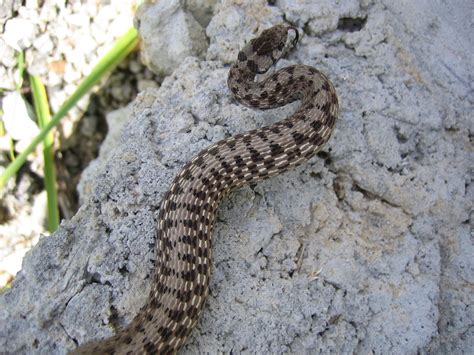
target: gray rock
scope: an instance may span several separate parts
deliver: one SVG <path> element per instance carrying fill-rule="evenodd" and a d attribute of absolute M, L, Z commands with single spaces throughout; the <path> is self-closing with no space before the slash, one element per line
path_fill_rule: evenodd
<path fill-rule="evenodd" d="M 4 0 L 0 5 L 0 25 L 3 27 L 5 23 L 8 19 L 12 17 L 13 13 L 16 12 L 21 5 L 21 0 Z"/>
<path fill-rule="evenodd" d="M 141 54 L 144 62 L 149 68 L 157 74 L 163 76 L 171 74 L 180 64 L 186 57 L 191 56 L 203 57 L 207 48 L 207 41 L 204 30 L 201 26 L 194 18 L 191 12 L 187 11 L 182 5 L 182 1 L 178 0 L 172 0 L 153 3 L 144 3 L 138 10 L 136 18 L 136 25 L 139 30 L 143 45 Z"/>
<path fill-rule="evenodd" d="M 116 147 L 124 127 L 128 121 L 130 113 L 130 109 L 126 107 L 121 109 L 113 111 L 106 115 L 107 126 L 109 127 L 107 135 L 100 148 L 99 157 L 91 162 L 87 168 L 82 173 L 77 189 L 80 199 L 80 205 L 84 204 L 89 197 L 94 187 L 98 174 L 105 165 L 106 161 L 111 158 L 113 151 Z"/>
<path fill-rule="evenodd" d="M 454 19 L 462 18 L 471 4 L 467 1 L 455 5 L 417 2 L 400 4 L 362 1 L 357 8 L 354 1 L 343 1 L 330 7 L 336 28 L 320 23 L 317 16 L 295 52 L 282 65 L 302 62 L 319 68 L 333 80 L 340 96 L 341 112 L 334 135 L 321 154 L 294 171 L 232 193 L 220 208 L 214 241 L 214 265 L 210 296 L 203 315 L 182 353 L 252 352 L 261 353 L 473 353 L 473 294 L 474 256 L 469 213 L 473 196 L 469 172 L 472 159 L 472 93 L 469 39 L 455 34 L 466 33 Z M 257 8 L 267 11 L 268 21 L 290 16 L 289 0 L 280 7 L 266 7 L 265 2 L 226 1 L 217 6 L 207 30 L 211 45 L 206 56 L 220 58 L 216 62 L 187 58 L 159 87 L 143 92 L 130 107 L 130 121 L 103 163 L 86 178 L 90 189 L 79 212 L 50 238 L 45 238 L 28 254 L 11 290 L 0 296 L 0 348 L 17 353 L 62 353 L 90 339 L 112 335 L 117 327 L 127 324 L 145 302 L 153 269 L 153 239 L 160 201 L 175 173 L 195 154 L 216 140 L 283 119 L 298 105 L 260 113 L 237 105 L 226 90 L 227 59 L 258 26 L 239 28 L 241 24 L 253 24 Z M 320 38 L 311 35 L 319 25 L 328 27 Z M 232 17 L 235 27 L 218 26 Z M 347 16 L 357 16 L 349 27 Z"/>
<path fill-rule="evenodd" d="M 330 0 L 325 0 L 309 2 L 304 0 L 282 0 L 277 3 L 281 9 L 285 14 L 285 19 L 291 23 L 305 28 L 305 32 L 311 35 L 319 35 L 327 32 L 336 30 L 338 26 L 339 21 L 343 18 L 357 19 L 365 17 L 366 13 L 367 3 L 371 3 L 371 0 L 349 0 L 341 1 L 338 6 L 334 6 L 334 1 Z"/>
<path fill-rule="evenodd" d="M 206 28 L 212 18 L 215 6 L 216 6 L 217 0 L 186 0 L 186 7 L 192 14 L 195 20 L 204 28 Z"/>

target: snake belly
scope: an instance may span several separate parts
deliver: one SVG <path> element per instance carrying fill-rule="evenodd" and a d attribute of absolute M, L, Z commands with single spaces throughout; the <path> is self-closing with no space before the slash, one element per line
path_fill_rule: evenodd
<path fill-rule="evenodd" d="M 71 352 L 77 354 L 139 354 L 176 353 L 185 342 L 194 327 L 203 308 L 208 292 L 212 251 L 212 235 L 216 212 L 220 202 L 225 195 L 236 188 L 274 176 L 299 165 L 314 156 L 328 140 L 332 132 L 338 112 L 338 100 L 334 87 L 324 74 L 308 65 L 295 65 L 283 68 L 261 81 L 255 81 L 256 75 L 264 73 L 298 41 L 298 30 L 292 26 L 277 25 L 262 32 L 260 36 L 252 40 L 239 52 L 237 61 L 230 69 L 228 79 L 229 89 L 238 102 L 251 108 L 272 109 L 300 99 L 301 105 L 294 114 L 284 120 L 263 128 L 254 130 L 225 139 L 204 150 L 187 163 L 176 177 L 162 200 L 157 229 L 157 266 L 153 284 L 147 303 L 128 326 L 113 337 L 85 344 Z M 294 32 L 294 39 L 290 39 L 290 32 Z"/>

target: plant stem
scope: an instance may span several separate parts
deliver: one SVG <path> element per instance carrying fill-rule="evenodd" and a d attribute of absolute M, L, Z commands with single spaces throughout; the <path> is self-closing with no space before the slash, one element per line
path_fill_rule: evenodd
<path fill-rule="evenodd" d="M 56 176 L 54 161 L 54 138 L 52 132 L 48 132 L 43 141 L 44 171 L 44 181 L 47 194 L 47 201 L 48 229 L 50 233 L 53 233 L 59 225 L 59 215 L 57 191 Z M 50 111 L 45 88 L 41 80 L 38 76 L 30 76 L 30 81 L 33 97 L 34 106 L 38 122 L 40 129 L 44 128 L 51 120 Z"/>

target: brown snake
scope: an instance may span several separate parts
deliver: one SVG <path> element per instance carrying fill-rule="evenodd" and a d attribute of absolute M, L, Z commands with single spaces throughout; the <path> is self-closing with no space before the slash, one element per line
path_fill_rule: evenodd
<path fill-rule="evenodd" d="M 278 25 L 264 31 L 260 36 L 252 40 L 239 52 L 237 62 L 229 69 L 228 86 L 237 100 L 245 106 L 262 109 L 275 108 L 301 99 L 301 107 L 287 119 L 269 126 L 225 139 L 202 151 L 187 164 L 175 178 L 161 205 L 157 230 L 157 270 L 147 304 L 127 327 L 116 335 L 106 340 L 88 343 L 76 349 L 73 353 L 103 354 L 172 353 L 177 351 L 187 339 L 197 321 L 207 297 L 211 265 L 212 232 L 218 206 L 223 197 L 232 190 L 281 173 L 306 161 L 316 154 L 331 135 L 338 112 L 338 99 L 332 83 L 321 73 L 312 67 L 304 65 L 294 65 L 282 69 L 259 82 L 255 81 L 256 74 L 263 74 L 299 40 L 297 28 Z M 288 39 L 290 30 L 296 34 L 293 40 Z"/>

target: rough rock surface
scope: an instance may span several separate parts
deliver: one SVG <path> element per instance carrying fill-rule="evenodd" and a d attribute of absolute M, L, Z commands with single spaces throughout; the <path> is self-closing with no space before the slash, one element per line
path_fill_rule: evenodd
<path fill-rule="evenodd" d="M 206 30 L 210 43 L 207 62 L 188 57 L 158 89 L 145 90 L 130 107 L 131 119 L 115 147 L 83 184 L 88 187 L 83 207 L 52 236 L 44 239 L 28 254 L 11 290 L 0 296 L 0 348 L 13 353 L 62 353 L 89 339 L 112 335 L 115 328 L 128 323 L 145 302 L 153 266 L 154 228 L 161 198 L 178 169 L 201 149 L 222 138 L 285 118 L 296 106 L 259 113 L 236 105 L 226 90 L 227 65 L 241 44 L 260 30 L 285 18 L 306 29 L 298 49 L 279 65 L 302 62 L 322 69 L 333 81 L 340 96 L 341 112 L 334 135 L 322 153 L 296 170 L 233 193 L 220 207 L 214 242 L 214 267 L 208 304 L 183 353 L 251 352 L 264 353 L 472 353 L 474 349 L 474 295 L 474 254 L 469 213 L 473 194 L 469 171 L 472 160 L 472 39 L 463 27 L 469 20 L 470 1 L 457 2 L 457 6 L 425 1 L 399 3 L 366 0 L 322 1 L 313 7 L 305 1 L 277 1 L 277 7 L 262 1 L 226 1 L 219 3 Z"/>
<path fill-rule="evenodd" d="M 157 74 L 163 76 L 171 74 L 187 56 L 193 56 L 202 57 L 207 49 L 207 43 L 204 29 L 201 26 L 189 11 L 182 6 L 183 1 L 177 0 L 170 0 L 153 3 L 146 3 L 140 7 L 136 17 L 135 24 L 139 30 L 142 41 L 142 58 L 145 64 Z"/>

